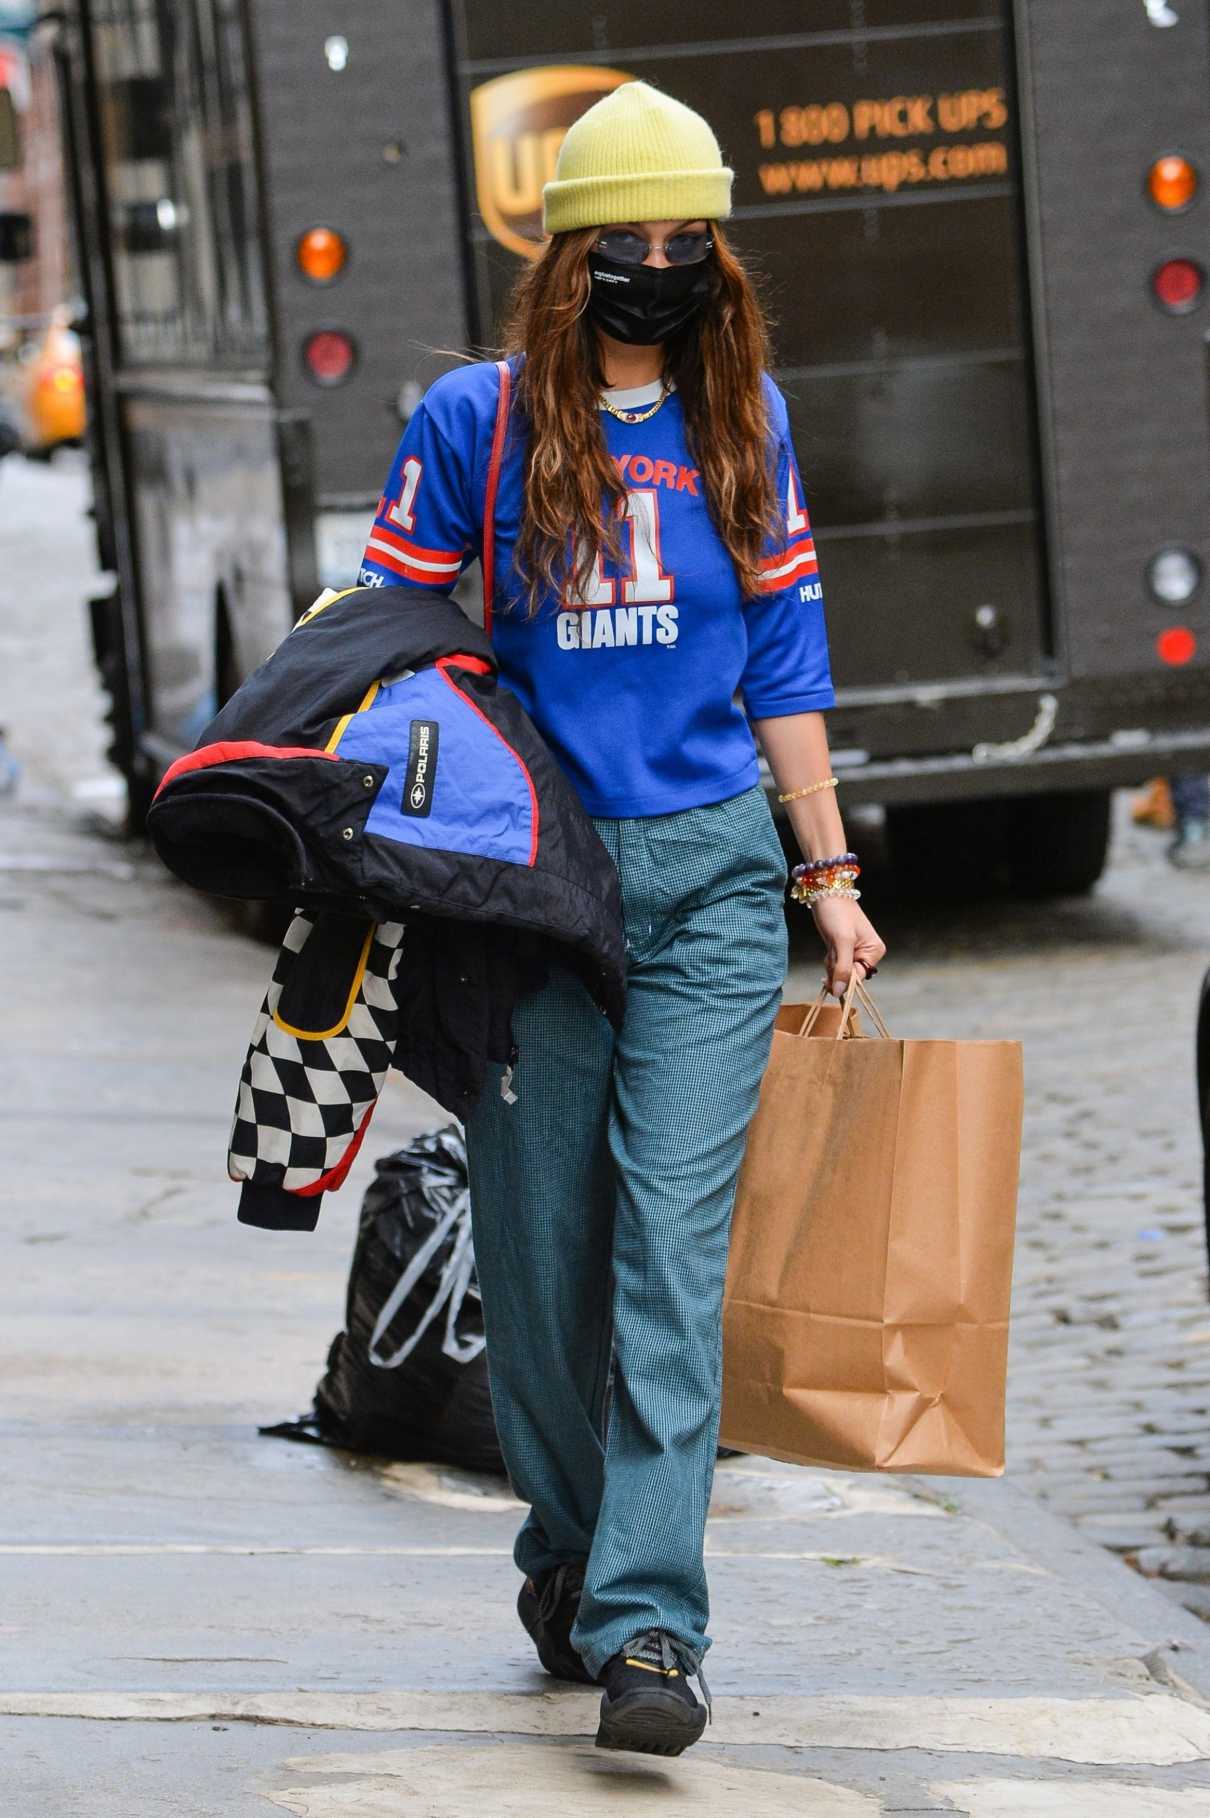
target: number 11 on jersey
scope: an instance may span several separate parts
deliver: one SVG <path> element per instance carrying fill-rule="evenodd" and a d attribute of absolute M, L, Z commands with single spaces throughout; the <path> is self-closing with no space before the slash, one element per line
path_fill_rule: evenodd
<path fill-rule="evenodd" d="M 622 602 L 626 604 L 654 604 L 671 602 L 675 597 L 675 578 L 663 570 L 661 561 L 659 507 L 655 490 L 628 490 L 626 494 L 625 528 L 629 538 L 628 574 L 621 579 Z M 569 589 L 565 603 L 571 606 L 599 607 L 616 604 L 619 581 L 605 575 L 602 553 L 598 550 L 593 571 L 583 597 Z"/>

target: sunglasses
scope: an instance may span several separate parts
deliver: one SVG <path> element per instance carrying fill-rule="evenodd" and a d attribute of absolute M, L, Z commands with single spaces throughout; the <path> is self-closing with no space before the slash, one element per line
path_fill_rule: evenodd
<path fill-rule="evenodd" d="M 650 254 L 661 249 L 636 233 L 620 229 L 605 231 L 595 243 L 595 250 L 619 264 L 637 266 L 642 265 Z M 683 231 L 670 236 L 661 246 L 670 266 L 692 265 L 704 261 L 713 249 L 714 241 L 707 231 Z"/>

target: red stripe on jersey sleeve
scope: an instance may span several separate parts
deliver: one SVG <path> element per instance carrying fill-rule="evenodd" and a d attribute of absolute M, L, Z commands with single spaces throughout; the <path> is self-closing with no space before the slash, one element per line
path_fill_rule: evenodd
<path fill-rule="evenodd" d="M 378 566 L 420 585 L 430 586 L 457 579 L 460 569 L 458 558 L 438 564 L 413 562 L 399 554 L 375 533 L 369 539 L 363 557 L 364 562 Z"/>
<path fill-rule="evenodd" d="M 761 564 L 761 592 L 770 593 L 779 591 L 804 575 L 818 573 L 818 562 L 813 542 L 809 540 L 794 546 Z"/>
<path fill-rule="evenodd" d="M 804 552 L 815 554 L 813 537 L 807 536 L 790 540 L 783 548 L 772 554 L 762 558 L 760 565 L 762 572 L 770 572 L 785 566 Z"/>
<path fill-rule="evenodd" d="M 422 562 L 460 567 L 461 561 L 461 552 L 427 548 L 404 538 L 396 529 L 377 521 L 372 526 L 370 536 L 391 544 L 404 558 Z"/>

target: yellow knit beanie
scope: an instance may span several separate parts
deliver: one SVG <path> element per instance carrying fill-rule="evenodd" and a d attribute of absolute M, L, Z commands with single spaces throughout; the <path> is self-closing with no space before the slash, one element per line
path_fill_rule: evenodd
<path fill-rule="evenodd" d="M 574 121 L 562 142 L 554 178 L 543 187 L 543 227 L 549 233 L 629 221 L 719 219 L 729 215 L 733 171 L 724 165 L 715 135 L 703 117 L 685 105 L 637 79 L 612 90 Z"/>

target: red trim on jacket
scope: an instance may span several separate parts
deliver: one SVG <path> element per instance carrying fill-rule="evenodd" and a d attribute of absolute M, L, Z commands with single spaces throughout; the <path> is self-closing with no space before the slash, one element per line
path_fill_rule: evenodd
<path fill-rule="evenodd" d="M 254 741 L 229 741 L 212 744 L 178 758 L 167 770 L 155 792 L 157 796 L 169 782 L 186 773 L 227 762 L 255 758 L 285 759 L 298 758 L 317 758 L 338 761 L 337 754 L 319 748 L 305 747 L 275 747 Z"/>
<path fill-rule="evenodd" d="M 378 1102 L 376 1097 L 369 1105 L 342 1159 L 314 1182 L 306 1186 L 291 1190 L 293 1197 L 306 1198 L 316 1196 L 326 1191 L 338 1189 L 343 1183 L 359 1150 Z"/>

